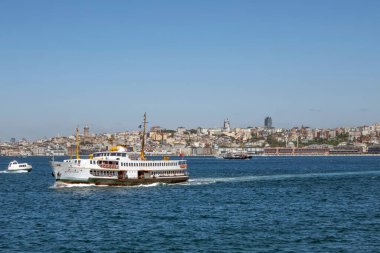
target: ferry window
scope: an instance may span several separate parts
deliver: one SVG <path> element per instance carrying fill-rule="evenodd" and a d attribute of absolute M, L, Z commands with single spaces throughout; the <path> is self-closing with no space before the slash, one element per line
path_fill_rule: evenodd
<path fill-rule="evenodd" d="M 121 155 L 124 157 L 126 157 L 126 154 L 124 153 Z"/>

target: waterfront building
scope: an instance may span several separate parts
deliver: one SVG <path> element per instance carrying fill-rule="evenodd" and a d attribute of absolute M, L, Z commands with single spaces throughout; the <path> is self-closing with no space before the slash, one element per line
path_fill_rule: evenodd
<path fill-rule="evenodd" d="M 374 146 L 369 146 L 368 149 L 368 154 L 380 154 L 380 145 L 372 145 Z"/>
<path fill-rule="evenodd" d="M 328 155 L 329 153 L 329 148 L 325 147 L 307 147 L 303 148 L 291 147 L 284 148 L 276 147 L 270 148 L 272 147 L 266 147 L 268 148 L 264 148 L 264 155 L 283 155 L 287 156 L 288 155 Z"/>
<path fill-rule="evenodd" d="M 329 155 L 348 155 L 357 154 L 361 154 L 364 152 L 363 147 L 353 146 L 347 145 L 343 145 L 341 146 L 337 146 L 331 149 L 329 153 L 331 154 Z"/>

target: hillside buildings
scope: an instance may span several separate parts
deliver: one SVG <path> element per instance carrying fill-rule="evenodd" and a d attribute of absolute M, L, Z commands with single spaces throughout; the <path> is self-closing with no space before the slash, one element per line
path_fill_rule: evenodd
<path fill-rule="evenodd" d="M 179 127 L 175 130 L 166 129 L 155 125 L 146 133 L 146 152 L 151 155 L 217 155 L 224 152 L 233 151 L 245 151 L 254 154 L 277 155 L 339 155 L 368 154 L 375 155 L 380 154 L 380 124 L 376 124 L 348 128 L 342 127 L 331 129 L 311 128 L 306 126 L 294 127 L 289 129 L 272 127 L 272 117 L 266 117 L 264 127 L 231 128 L 229 119 L 224 120 L 223 125 L 219 128 L 207 128 L 201 127 L 194 129 L 188 129 L 184 127 Z M 7 156 L 75 156 L 75 135 L 65 137 L 60 136 L 33 141 L 21 140 L 14 140 L 0 143 L 0 155 Z M 94 152 L 105 150 L 112 146 L 123 145 L 131 152 L 139 152 L 141 148 L 142 131 L 128 131 L 116 133 L 93 134 L 86 125 L 79 137 L 80 143 L 80 153 L 85 156 Z"/>

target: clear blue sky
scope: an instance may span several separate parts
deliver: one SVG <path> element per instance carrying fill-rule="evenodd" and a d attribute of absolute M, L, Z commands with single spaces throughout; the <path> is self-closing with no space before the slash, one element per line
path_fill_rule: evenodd
<path fill-rule="evenodd" d="M 230 118 L 232 127 L 262 126 L 266 115 L 272 116 L 274 125 L 278 127 L 288 127 L 304 125 L 315 127 L 355 126 L 380 122 L 380 1 L 317 0 L 283 1 L 223 1 L 219 0 L 209 1 L 136 1 L 54 0 L 39 1 L 0 0 L 0 106 L 1 110 L 0 139 L 4 141 L 11 137 L 32 139 L 60 134 L 65 135 L 73 133 L 77 124 L 89 124 L 93 132 L 110 132 L 135 129 L 140 124 L 144 111 L 148 114 L 150 125 L 159 125 L 166 128 L 187 127 L 214 127 L 222 125 L 224 118 Z"/>

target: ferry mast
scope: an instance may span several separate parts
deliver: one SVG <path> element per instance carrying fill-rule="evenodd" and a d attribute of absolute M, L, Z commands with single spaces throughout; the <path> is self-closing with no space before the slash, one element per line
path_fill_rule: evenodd
<path fill-rule="evenodd" d="M 145 147 L 145 143 L 146 127 L 147 122 L 146 119 L 146 113 L 144 113 L 143 131 L 142 136 L 142 140 L 141 151 L 140 156 L 141 160 L 145 160 L 146 159 L 145 156 L 145 151 L 144 153 Z"/>
<path fill-rule="evenodd" d="M 76 131 L 76 159 L 78 160 L 80 159 L 79 152 L 79 130 L 77 126 Z"/>

